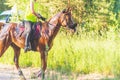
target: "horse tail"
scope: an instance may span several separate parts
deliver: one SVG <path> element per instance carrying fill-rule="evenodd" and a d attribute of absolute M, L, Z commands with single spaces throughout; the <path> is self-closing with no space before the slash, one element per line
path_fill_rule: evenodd
<path fill-rule="evenodd" d="M 1 30 L 0 33 L 0 58 L 2 56 L 6 49 L 10 46 L 11 42 L 9 32 L 9 26 L 8 28 L 6 24 Z"/>

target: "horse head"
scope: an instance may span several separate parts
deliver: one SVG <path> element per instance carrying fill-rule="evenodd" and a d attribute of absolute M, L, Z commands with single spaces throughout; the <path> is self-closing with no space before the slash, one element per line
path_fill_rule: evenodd
<path fill-rule="evenodd" d="M 77 23 L 74 22 L 72 16 L 71 12 L 71 8 L 67 8 L 69 9 L 64 9 L 62 12 L 61 16 L 60 16 L 59 20 L 62 26 L 67 28 L 71 30 L 73 32 L 77 31 L 76 30 Z"/>

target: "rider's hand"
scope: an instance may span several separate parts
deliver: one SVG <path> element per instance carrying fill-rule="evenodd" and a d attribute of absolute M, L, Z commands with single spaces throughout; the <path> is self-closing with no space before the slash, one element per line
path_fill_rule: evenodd
<path fill-rule="evenodd" d="M 40 19 L 42 19 L 44 21 L 47 19 L 43 17 L 39 14 L 38 14 L 37 18 Z"/>
<path fill-rule="evenodd" d="M 41 19 L 44 21 L 47 19 L 41 16 Z"/>
<path fill-rule="evenodd" d="M 37 14 L 37 18 L 40 19 L 41 17 L 41 15 L 39 14 Z"/>

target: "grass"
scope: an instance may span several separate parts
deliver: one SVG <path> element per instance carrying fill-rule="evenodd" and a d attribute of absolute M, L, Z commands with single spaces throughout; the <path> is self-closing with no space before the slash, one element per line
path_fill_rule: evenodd
<path fill-rule="evenodd" d="M 68 75 L 71 75 L 71 73 L 81 74 L 98 73 L 106 75 L 113 75 L 119 77 L 120 75 L 120 39 L 119 34 L 117 34 L 114 32 L 106 32 L 108 33 L 104 36 L 99 36 L 93 32 L 83 33 L 82 33 L 78 35 L 72 35 L 74 36 L 67 35 L 64 33 L 62 32 L 58 34 L 54 41 L 54 43 L 53 47 L 50 51 L 48 55 L 48 68 L 52 70 L 55 70 Z M 31 66 L 33 67 L 37 67 L 41 66 L 39 53 L 33 52 L 24 53 L 22 49 L 20 59 L 20 66 L 25 67 Z M 0 59 L 1 64 L 2 63 L 9 64 L 14 64 L 13 61 L 13 51 L 10 47 Z"/>

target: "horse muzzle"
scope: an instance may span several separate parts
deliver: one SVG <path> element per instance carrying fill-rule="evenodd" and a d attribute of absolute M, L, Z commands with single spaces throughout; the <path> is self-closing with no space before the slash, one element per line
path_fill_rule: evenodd
<path fill-rule="evenodd" d="M 73 23 L 75 24 L 71 24 L 70 23 L 69 28 L 73 33 L 76 31 L 77 23 Z"/>

